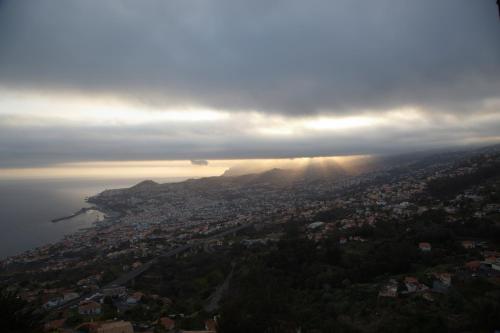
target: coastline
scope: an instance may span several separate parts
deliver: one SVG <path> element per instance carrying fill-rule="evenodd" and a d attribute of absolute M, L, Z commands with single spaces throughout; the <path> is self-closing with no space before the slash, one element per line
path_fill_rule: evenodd
<path fill-rule="evenodd" d="M 103 213 L 96 207 L 84 207 L 82 208 L 76 212 L 70 215 L 52 219 L 51 222 L 54 223 L 60 222 L 62 221 L 71 219 L 87 212 L 88 211 L 94 210 Z"/>
<path fill-rule="evenodd" d="M 0 249 L 0 262 L 60 241 L 65 237 L 83 230 L 94 228 L 101 224 L 109 224 L 121 218 L 123 212 L 113 210 L 92 202 L 92 198 L 109 189 L 129 188 L 143 179 L 125 179 L 116 180 L 87 179 L 72 179 L 56 180 L 52 179 L 34 180 L 18 180 L 0 181 L 0 210 L 3 210 L 4 218 L 0 223 L 0 233 L 10 237 L 3 237 Z M 81 213 L 94 209 L 104 216 L 103 220 L 94 219 Z M 157 181 L 168 182 L 178 182 L 186 179 L 161 178 Z"/>

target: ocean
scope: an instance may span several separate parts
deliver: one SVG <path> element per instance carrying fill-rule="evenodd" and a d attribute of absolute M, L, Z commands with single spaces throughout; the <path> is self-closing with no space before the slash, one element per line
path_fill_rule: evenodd
<path fill-rule="evenodd" d="M 85 201 L 86 197 L 94 195 L 106 189 L 129 187 L 144 179 L 115 179 L 111 180 L 95 179 L 55 179 L 31 180 L 0 180 L 0 259 L 15 255 L 42 245 L 58 241 L 65 235 L 90 226 L 94 223 L 97 218 L 96 214 L 83 214 L 71 219 L 53 223 L 52 219 L 70 215 L 88 205 Z M 171 182 L 184 180 L 177 178 L 170 178 L 166 179 L 154 179 L 159 182 Z"/>

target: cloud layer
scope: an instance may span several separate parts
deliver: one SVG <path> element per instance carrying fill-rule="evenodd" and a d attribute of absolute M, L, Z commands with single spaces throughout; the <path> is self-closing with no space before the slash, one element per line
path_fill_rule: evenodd
<path fill-rule="evenodd" d="M 74 161 L 147 160 L 192 160 L 197 163 L 202 160 L 229 159 L 330 156 L 335 155 L 383 154 L 468 145 L 483 145 L 500 141 L 500 112 L 468 115 L 429 114 L 413 108 L 382 113 L 378 112 L 358 117 L 337 118 L 323 117 L 302 118 L 256 114 L 239 113 L 222 118 L 215 115 L 214 120 L 202 119 L 198 121 L 185 119 L 145 122 L 139 117 L 132 123 L 128 117 L 123 121 L 119 118 L 92 118 L 83 111 L 80 115 L 72 114 L 73 119 L 14 115 L 0 115 L 0 167 L 44 165 Z"/>
<path fill-rule="evenodd" d="M 431 109 L 469 111 L 484 99 L 498 94 L 500 90 L 500 30 L 494 1 L 446 0 L 380 0 L 244 1 L 224 0 L 207 2 L 191 0 L 159 1 L 46 0 L 33 2 L 3 0 L 0 5 L 0 84 L 38 90 L 67 90 L 118 95 L 140 103 L 146 103 L 160 107 L 176 105 L 197 105 L 228 110 L 250 110 L 291 114 L 307 114 L 324 111 L 340 113 L 369 108 L 391 108 L 407 105 L 425 106 Z"/>
<path fill-rule="evenodd" d="M 500 141 L 500 27 L 495 0 L 310 0 L 265 1 L 129 0 L 46 0 L 34 1 L 0 0 L 0 167 L 16 167 L 76 161 L 111 160 L 172 159 L 200 160 L 226 158 L 253 158 L 385 153 Z M 118 101 L 127 107 L 118 107 L 108 100 Z"/>

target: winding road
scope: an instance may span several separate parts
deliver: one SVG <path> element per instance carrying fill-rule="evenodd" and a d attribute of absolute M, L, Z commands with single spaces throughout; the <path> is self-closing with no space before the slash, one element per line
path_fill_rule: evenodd
<path fill-rule="evenodd" d="M 59 311 L 78 304 L 82 301 L 89 298 L 93 295 L 100 293 L 105 289 L 115 287 L 124 286 L 129 282 L 138 277 L 151 268 L 161 258 L 166 258 L 174 256 L 193 248 L 204 244 L 212 240 L 232 234 L 253 226 L 253 223 L 243 225 L 225 230 L 209 237 L 190 244 L 183 245 L 159 255 L 155 258 L 145 263 L 139 267 L 123 274 L 113 281 L 105 285 L 98 290 L 92 293 L 84 294 L 77 298 L 52 309 L 52 311 Z"/>

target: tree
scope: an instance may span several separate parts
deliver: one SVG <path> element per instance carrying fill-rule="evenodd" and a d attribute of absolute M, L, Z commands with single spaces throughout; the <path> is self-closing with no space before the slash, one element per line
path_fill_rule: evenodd
<path fill-rule="evenodd" d="M 17 333 L 34 333 L 42 331 L 42 318 L 41 314 L 36 312 L 36 309 L 30 306 L 13 292 L 7 290 L 3 288 L 0 291 L 0 326 L 4 332 Z"/>

